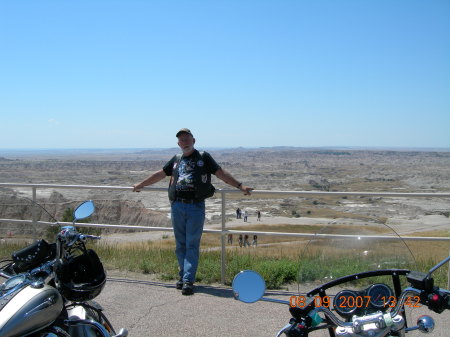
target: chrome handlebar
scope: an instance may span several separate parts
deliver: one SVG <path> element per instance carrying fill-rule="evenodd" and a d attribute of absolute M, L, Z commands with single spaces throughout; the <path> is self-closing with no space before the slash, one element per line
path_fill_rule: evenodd
<path fill-rule="evenodd" d="M 58 234 L 57 238 L 58 238 L 57 242 L 60 244 L 64 244 L 66 247 L 70 247 L 74 245 L 75 243 L 79 241 L 85 243 L 88 239 L 95 240 L 100 240 L 101 238 L 100 236 L 90 235 L 80 233 L 76 231 L 75 227 L 71 226 L 67 226 L 62 228 L 61 232 L 59 233 Z"/>
<path fill-rule="evenodd" d="M 400 315 L 401 311 L 409 297 L 412 295 L 428 297 L 428 301 L 424 304 L 431 310 L 439 313 L 446 309 L 450 309 L 450 291 L 445 289 L 435 288 L 430 293 L 411 287 L 407 287 L 401 294 L 396 306 L 387 312 L 380 311 L 362 316 L 354 316 L 351 322 L 345 322 L 340 319 L 327 307 L 316 307 L 308 312 L 307 316 L 313 317 L 319 313 L 323 313 L 331 324 L 335 325 L 337 336 L 362 336 L 366 325 L 372 325 L 369 329 L 375 329 L 379 334 L 378 336 L 383 336 L 392 329 L 397 330 L 404 328 L 405 324 L 403 317 Z M 287 331 L 294 325 L 301 322 L 295 322 L 282 328 L 277 335 L 278 336 Z M 429 331 L 428 326 L 426 329 L 420 324 L 417 326 L 408 329 L 409 331 L 419 329 L 422 331 Z M 437 297 L 436 301 L 440 301 L 440 307 L 436 307 L 432 302 L 433 297 Z"/>

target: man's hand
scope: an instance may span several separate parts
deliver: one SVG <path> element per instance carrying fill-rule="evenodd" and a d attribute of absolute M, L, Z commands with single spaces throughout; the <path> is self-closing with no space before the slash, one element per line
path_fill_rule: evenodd
<path fill-rule="evenodd" d="M 239 189 L 243 192 L 244 192 L 244 195 L 251 195 L 251 191 L 252 191 L 255 189 L 247 186 L 241 185 Z"/>
<path fill-rule="evenodd" d="M 133 185 L 133 192 L 140 192 L 142 188 L 140 184 L 137 184 Z"/>

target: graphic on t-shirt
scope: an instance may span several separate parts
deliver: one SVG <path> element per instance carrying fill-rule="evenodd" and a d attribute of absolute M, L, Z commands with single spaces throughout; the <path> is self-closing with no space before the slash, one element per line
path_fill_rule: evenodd
<path fill-rule="evenodd" d="M 182 159 L 179 164 L 178 171 L 179 174 L 177 183 L 176 188 L 179 191 L 194 191 L 194 174 L 195 162 L 191 160 Z"/>

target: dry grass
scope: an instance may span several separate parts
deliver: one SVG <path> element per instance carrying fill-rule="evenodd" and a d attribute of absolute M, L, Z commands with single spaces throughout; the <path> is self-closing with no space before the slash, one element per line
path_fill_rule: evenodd
<path fill-rule="evenodd" d="M 449 237 L 450 235 L 450 230 L 431 230 L 429 231 L 420 231 L 410 234 L 406 235 L 409 236 L 430 237 Z"/>
<path fill-rule="evenodd" d="M 442 260 L 450 254 L 450 242 L 436 241 L 431 240 L 425 241 L 411 241 L 407 240 L 406 243 L 414 253 L 415 257 L 418 259 L 425 260 L 430 259 L 435 261 Z M 427 231 L 412 233 L 404 237 L 410 236 L 425 237 L 450 237 L 450 231 L 446 230 L 445 231 L 439 230 L 440 231 L 433 230 L 435 231 Z"/>

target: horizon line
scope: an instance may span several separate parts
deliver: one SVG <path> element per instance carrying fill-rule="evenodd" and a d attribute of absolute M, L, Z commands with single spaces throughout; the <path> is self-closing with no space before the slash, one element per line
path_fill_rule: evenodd
<path fill-rule="evenodd" d="M 425 146 L 421 147 L 413 146 L 300 146 L 278 145 L 273 146 L 229 146 L 212 146 L 200 147 L 198 148 L 211 149 L 230 149 L 234 150 L 239 149 L 249 150 L 262 149 L 320 149 L 345 150 L 381 150 L 424 151 L 450 151 L 450 147 L 435 147 Z M 178 149 L 175 145 L 171 147 L 123 147 L 117 148 L 113 147 L 109 148 L 104 148 L 100 147 L 96 148 L 73 148 L 69 147 L 65 148 L 0 148 L 0 152 L 32 152 L 53 151 L 57 152 L 64 151 L 85 151 L 89 152 L 96 151 L 141 151 L 145 150 L 150 151 L 156 151 Z"/>

